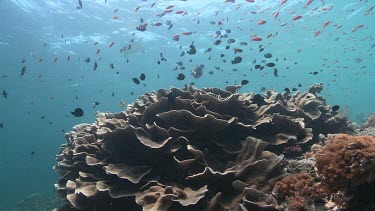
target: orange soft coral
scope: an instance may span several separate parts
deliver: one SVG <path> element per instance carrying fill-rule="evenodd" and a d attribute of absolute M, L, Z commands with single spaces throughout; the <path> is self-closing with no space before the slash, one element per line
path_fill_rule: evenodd
<path fill-rule="evenodd" d="M 367 136 L 352 136 L 344 134 L 331 135 L 327 144 L 316 156 L 316 165 L 319 174 L 323 176 L 323 183 L 329 188 L 330 192 L 345 191 L 349 188 L 354 187 L 367 182 L 375 180 L 375 137 Z"/>

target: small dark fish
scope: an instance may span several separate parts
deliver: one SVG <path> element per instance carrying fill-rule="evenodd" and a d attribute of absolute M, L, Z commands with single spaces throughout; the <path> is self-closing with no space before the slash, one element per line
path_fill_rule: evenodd
<path fill-rule="evenodd" d="M 242 86 L 248 84 L 250 82 L 247 80 L 242 80 L 241 83 Z"/>
<path fill-rule="evenodd" d="M 261 48 L 260 47 L 259 52 L 261 52 L 265 49 L 263 48 Z"/>
<path fill-rule="evenodd" d="M 277 77 L 278 77 L 278 71 L 276 67 L 274 70 L 274 76 Z"/>
<path fill-rule="evenodd" d="M 212 48 L 208 48 L 204 53 L 207 53 L 212 51 Z"/>
<path fill-rule="evenodd" d="M 191 71 L 191 75 L 196 79 L 200 78 L 203 74 L 204 73 L 203 71 L 204 65 L 199 65 L 198 67 L 198 65 Z"/>
<path fill-rule="evenodd" d="M 179 73 L 181 74 L 178 74 L 177 79 L 180 80 L 184 80 L 185 79 L 185 75 L 183 73 Z"/>
<path fill-rule="evenodd" d="M 267 53 L 263 55 L 265 56 L 263 57 L 268 58 L 272 58 L 272 54 L 271 53 Z"/>
<path fill-rule="evenodd" d="M 113 69 L 114 69 L 114 65 L 112 64 L 110 64 L 110 68 Z"/>
<path fill-rule="evenodd" d="M 100 105 L 100 102 L 94 102 L 93 105 L 94 108 L 99 105 Z"/>
<path fill-rule="evenodd" d="M 146 77 L 144 73 L 141 73 L 140 78 L 140 80 L 145 80 Z"/>
<path fill-rule="evenodd" d="M 5 91 L 7 90 L 3 90 L 2 94 L 6 100 L 6 97 L 7 99 L 8 93 Z"/>
<path fill-rule="evenodd" d="M 237 41 L 234 39 L 228 39 L 227 42 L 229 44 L 235 43 Z"/>
<path fill-rule="evenodd" d="M 133 82 L 138 85 L 139 83 L 140 85 L 140 80 L 137 78 L 132 78 Z"/>
<path fill-rule="evenodd" d="M 335 112 L 341 107 L 339 105 L 335 105 L 333 106 L 332 107 L 332 111 Z"/>
<path fill-rule="evenodd" d="M 262 66 L 258 64 L 256 66 L 255 64 L 255 69 L 258 69 Z"/>
<path fill-rule="evenodd" d="M 221 40 L 216 40 L 214 43 L 214 45 L 218 45 L 221 44 Z"/>
<path fill-rule="evenodd" d="M 297 91 L 297 88 L 292 88 L 292 91 Z"/>
<path fill-rule="evenodd" d="M 185 51 L 183 51 L 180 55 L 180 57 L 184 56 L 185 55 Z"/>
<path fill-rule="evenodd" d="M 299 82 L 297 86 L 300 87 L 302 86 Z"/>
<path fill-rule="evenodd" d="M 285 91 L 289 93 L 291 92 L 289 88 L 284 88 L 284 92 Z"/>
<path fill-rule="evenodd" d="M 84 112 L 81 108 L 77 108 L 72 112 L 71 113 L 72 115 L 76 117 L 82 117 L 84 113 Z"/>
<path fill-rule="evenodd" d="M 142 18 L 140 18 L 140 22 L 143 23 L 144 21 L 144 19 Z"/>
<path fill-rule="evenodd" d="M 261 65 L 260 70 L 263 70 L 264 68 L 264 66 L 262 66 Z"/>
<path fill-rule="evenodd" d="M 30 155 L 32 156 L 35 155 L 35 151 L 31 151 Z"/>
<path fill-rule="evenodd" d="M 211 75 L 213 75 L 213 71 L 211 71 L 207 72 Z"/>
<path fill-rule="evenodd" d="M 20 76 L 22 77 L 26 72 L 26 66 L 23 66 L 21 72 Z"/>
<path fill-rule="evenodd" d="M 160 64 L 160 61 L 158 59 L 157 63 Z"/>
<path fill-rule="evenodd" d="M 87 64 L 88 63 L 90 62 L 90 58 L 89 57 L 84 60 Z"/>
<path fill-rule="evenodd" d="M 231 29 L 225 29 L 226 33 L 231 33 Z"/>
<path fill-rule="evenodd" d="M 274 67 L 276 65 L 274 63 L 270 62 L 271 63 L 267 63 L 266 66 L 269 67 Z"/>
<path fill-rule="evenodd" d="M 25 63 L 25 59 L 23 58 L 21 62 L 21 63 Z"/>
<path fill-rule="evenodd" d="M 4 124 L 2 123 L 0 123 L 0 128 L 4 128 Z"/>
<path fill-rule="evenodd" d="M 78 0 L 79 7 L 76 8 L 78 9 L 82 9 L 83 7 L 82 1 L 80 0 Z"/>
<path fill-rule="evenodd" d="M 173 24 L 170 24 L 168 28 L 169 31 L 173 26 Z"/>
<path fill-rule="evenodd" d="M 228 50 L 230 47 L 231 46 L 226 46 L 226 50 Z"/>
<path fill-rule="evenodd" d="M 181 61 L 175 63 L 178 64 L 176 65 L 183 66 L 183 62 Z"/>
<path fill-rule="evenodd" d="M 238 56 L 234 58 L 231 62 L 233 64 L 237 64 L 241 62 L 242 61 L 242 57 Z"/>
<path fill-rule="evenodd" d="M 98 66 L 97 62 L 95 62 L 94 65 L 94 70 L 93 68 L 94 72 L 96 70 Z"/>
<path fill-rule="evenodd" d="M 194 55 L 196 53 L 196 49 L 194 45 L 190 45 L 189 48 L 190 46 L 190 50 L 186 52 L 189 53 L 187 54 Z"/>
<path fill-rule="evenodd" d="M 220 56 L 221 58 L 225 56 L 224 54 L 220 54 Z"/>
<path fill-rule="evenodd" d="M 216 66 L 215 67 L 216 70 L 220 70 L 220 67 Z"/>

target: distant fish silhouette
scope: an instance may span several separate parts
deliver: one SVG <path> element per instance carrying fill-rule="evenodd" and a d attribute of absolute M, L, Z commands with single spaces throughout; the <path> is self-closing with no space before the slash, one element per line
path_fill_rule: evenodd
<path fill-rule="evenodd" d="M 22 66 L 24 67 L 22 68 L 20 76 L 22 77 L 26 72 L 26 66 Z"/>
<path fill-rule="evenodd" d="M 83 7 L 82 2 L 83 1 L 79 0 L 78 1 L 79 6 L 76 7 L 77 10 L 81 10 Z"/>

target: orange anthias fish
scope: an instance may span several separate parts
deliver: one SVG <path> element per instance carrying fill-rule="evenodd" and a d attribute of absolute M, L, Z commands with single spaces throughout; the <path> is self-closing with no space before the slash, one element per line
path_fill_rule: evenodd
<path fill-rule="evenodd" d="M 260 20 L 258 23 L 258 25 L 261 25 L 266 23 L 266 21 L 264 20 Z"/>
<path fill-rule="evenodd" d="M 365 25 L 362 24 L 357 26 L 351 31 L 354 32 L 358 30 L 358 29 L 363 27 Z"/>
<path fill-rule="evenodd" d="M 113 19 L 118 19 L 120 17 L 116 15 L 115 16 L 114 14 Z"/>
<path fill-rule="evenodd" d="M 276 21 L 277 16 L 278 18 L 279 12 L 280 11 L 278 11 L 274 13 L 274 18 Z"/>
<path fill-rule="evenodd" d="M 172 38 L 174 39 L 172 40 L 179 41 L 179 35 L 177 34 L 176 36 L 175 34 Z"/>
<path fill-rule="evenodd" d="M 294 17 L 293 16 L 293 21 L 297 20 L 303 17 L 299 15 L 298 15 Z"/>
<path fill-rule="evenodd" d="M 310 5 L 313 1 L 314 0 L 308 0 L 308 1 L 305 6 L 306 7 Z"/>
<path fill-rule="evenodd" d="M 192 32 L 182 32 L 183 35 L 192 35 L 194 33 Z"/>
<path fill-rule="evenodd" d="M 252 37 L 251 40 L 254 41 L 262 41 L 262 38 L 260 37 Z"/>

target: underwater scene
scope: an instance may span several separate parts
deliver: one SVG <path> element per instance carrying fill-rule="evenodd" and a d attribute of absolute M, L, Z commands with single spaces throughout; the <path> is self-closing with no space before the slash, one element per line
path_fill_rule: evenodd
<path fill-rule="evenodd" d="M 375 210 L 375 112 L 375 59 L 375 0 L 104 0 L 0 0 L 0 211 L 84 210 L 109 211 L 150 211 L 311 210 Z"/>

